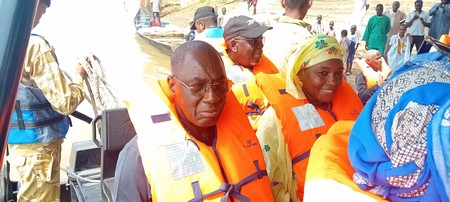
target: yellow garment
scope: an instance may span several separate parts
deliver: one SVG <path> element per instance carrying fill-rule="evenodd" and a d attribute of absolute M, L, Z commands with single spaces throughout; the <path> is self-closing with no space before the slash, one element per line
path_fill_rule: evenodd
<path fill-rule="evenodd" d="M 60 170 L 61 150 L 62 138 L 49 143 L 42 143 L 22 144 L 8 145 L 10 155 L 6 158 L 10 164 L 15 170 L 20 177 L 19 182 L 22 183 L 17 196 L 18 198 L 18 202 L 33 201 L 46 201 L 50 202 L 55 201 L 55 202 L 60 200 Z"/>
<path fill-rule="evenodd" d="M 397 53 L 397 54 L 402 55 L 402 51 L 404 46 L 405 46 L 405 42 L 406 38 L 404 37 L 402 40 L 399 36 L 398 40 Z"/>
<path fill-rule="evenodd" d="M 319 138 L 312 147 L 309 159 L 309 163 L 307 169 L 306 176 L 304 202 L 327 201 L 335 201 L 339 198 L 339 201 L 385 201 L 381 197 L 359 188 L 352 180 L 353 173 L 355 172 L 350 163 L 348 156 L 348 139 L 350 131 L 354 125 L 354 121 L 338 121 L 330 127 L 327 133 Z"/>
<path fill-rule="evenodd" d="M 260 143 L 266 163 L 266 168 L 268 171 L 269 179 L 274 180 L 279 184 L 272 183 L 272 191 L 276 201 L 279 202 L 294 202 L 299 201 L 296 194 L 297 187 L 297 183 L 293 175 L 293 170 L 292 163 L 288 148 L 283 134 L 281 130 L 282 128 L 281 123 L 276 116 L 276 113 L 273 107 L 269 107 L 259 121 L 259 127 L 256 134 Z M 269 147 L 265 145 L 271 145 Z"/>
<path fill-rule="evenodd" d="M 313 35 L 306 40 L 303 45 L 290 59 L 289 63 L 287 67 L 286 87 L 286 91 L 297 99 L 301 99 L 305 98 L 302 92 L 301 88 L 302 84 L 298 79 L 297 74 L 301 69 L 309 67 L 327 60 L 334 59 L 338 59 L 342 60 L 343 56 L 343 52 L 341 46 L 335 37 L 331 37 L 326 35 Z"/>

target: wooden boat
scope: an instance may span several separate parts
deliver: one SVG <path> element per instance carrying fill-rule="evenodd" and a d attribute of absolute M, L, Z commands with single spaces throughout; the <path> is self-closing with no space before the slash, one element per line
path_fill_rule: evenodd
<path fill-rule="evenodd" d="M 135 24 L 136 30 L 140 37 L 159 50 L 163 53 L 170 56 L 177 47 L 186 41 L 184 34 L 184 30 L 180 28 L 175 25 L 168 24 L 166 23 L 162 23 L 163 26 L 150 26 L 150 22 L 152 19 L 151 14 L 144 10 L 145 9 L 140 9 L 136 15 Z"/>

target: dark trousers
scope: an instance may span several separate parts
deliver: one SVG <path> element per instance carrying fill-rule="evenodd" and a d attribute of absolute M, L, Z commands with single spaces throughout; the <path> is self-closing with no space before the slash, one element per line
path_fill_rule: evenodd
<path fill-rule="evenodd" d="M 413 44 L 411 46 L 410 53 L 415 45 L 417 52 L 417 54 L 426 53 L 431 49 L 431 45 L 425 42 L 424 37 L 424 36 L 413 35 L 412 37 L 413 39 Z"/>

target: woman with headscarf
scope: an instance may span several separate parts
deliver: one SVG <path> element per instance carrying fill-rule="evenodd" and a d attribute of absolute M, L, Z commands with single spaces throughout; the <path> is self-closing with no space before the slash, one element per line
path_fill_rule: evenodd
<path fill-rule="evenodd" d="M 291 200 L 292 201 L 303 200 L 303 187 L 306 169 L 308 163 L 309 151 L 317 138 L 326 133 L 331 125 L 339 120 L 356 120 L 363 106 L 356 93 L 347 82 L 343 80 L 343 66 L 341 46 L 335 38 L 324 35 L 314 35 L 307 39 L 301 48 L 292 56 L 287 69 L 287 74 L 258 74 L 256 78 L 258 84 L 266 96 L 271 106 L 265 112 L 261 118 L 257 134 L 264 153 L 269 177 L 273 186 L 272 190 L 277 201 Z"/>

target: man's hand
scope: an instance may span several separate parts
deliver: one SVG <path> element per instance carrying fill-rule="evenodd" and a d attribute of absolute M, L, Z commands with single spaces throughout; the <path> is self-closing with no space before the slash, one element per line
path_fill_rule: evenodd
<path fill-rule="evenodd" d="M 84 79 L 87 77 L 87 73 L 86 72 L 81 64 L 77 63 L 76 67 L 75 68 L 75 73 L 79 75 Z"/>

